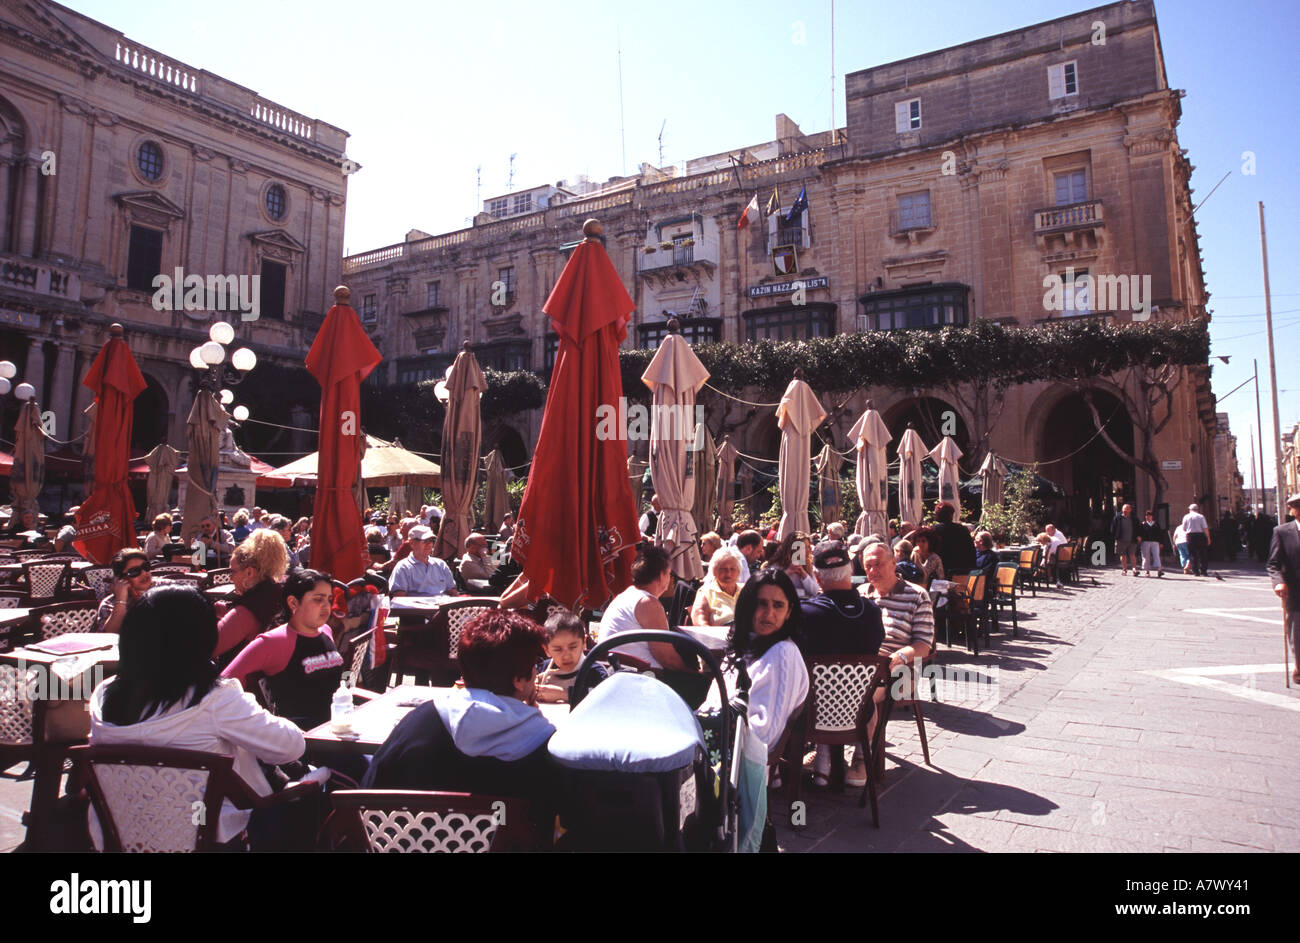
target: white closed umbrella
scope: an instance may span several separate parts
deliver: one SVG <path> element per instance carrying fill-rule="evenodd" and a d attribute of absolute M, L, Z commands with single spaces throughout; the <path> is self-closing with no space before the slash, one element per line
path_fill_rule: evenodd
<path fill-rule="evenodd" d="M 946 436 L 928 455 L 938 464 L 939 478 L 939 500 L 950 504 L 955 508 L 954 521 L 959 522 L 961 518 L 961 507 L 958 490 L 959 486 L 959 476 L 958 461 L 964 454 L 950 436 Z"/>
<path fill-rule="evenodd" d="M 900 462 L 899 485 L 899 497 L 900 519 L 917 526 L 921 524 L 923 513 L 923 487 L 921 463 L 929 451 L 916 430 L 909 426 L 903 434 L 899 442 L 898 455 Z"/>
<path fill-rule="evenodd" d="M 987 514 L 988 509 L 1002 505 L 1004 483 L 1008 471 L 1003 461 L 994 453 L 990 451 L 986 456 L 979 471 L 981 479 L 982 507 L 982 516 Z"/>
<path fill-rule="evenodd" d="M 862 511 L 855 524 L 855 532 L 864 536 L 872 534 L 888 535 L 888 472 L 886 448 L 892 437 L 880 414 L 868 400 L 867 408 L 849 432 L 849 438 L 857 454 L 855 481 L 858 498 Z"/>
<path fill-rule="evenodd" d="M 810 527 L 807 507 L 810 481 L 810 444 L 812 432 L 824 419 L 826 414 L 815 393 L 801 378 L 802 371 L 796 371 L 796 377 L 787 387 L 777 408 L 778 425 L 782 433 L 779 457 L 778 480 L 782 512 L 777 539 L 782 540 L 792 532 L 809 533 Z"/>

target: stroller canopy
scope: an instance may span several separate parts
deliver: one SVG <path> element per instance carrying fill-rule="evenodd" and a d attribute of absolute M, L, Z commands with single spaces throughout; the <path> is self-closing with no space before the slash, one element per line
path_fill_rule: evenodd
<path fill-rule="evenodd" d="M 592 690 L 573 711 L 549 742 L 549 752 L 559 764 L 570 769 L 643 773 L 670 772 L 690 765 L 699 751 L 705 748 L 703 731 L 693 712 L 676 692 L 653 677 L 620 671 Z"/>

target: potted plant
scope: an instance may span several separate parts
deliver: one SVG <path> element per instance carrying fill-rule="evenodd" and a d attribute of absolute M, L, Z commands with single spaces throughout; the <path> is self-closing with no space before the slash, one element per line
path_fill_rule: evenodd
<path fill-rule="evenodd" d="M 666 250 L 672 250 L 675 244 L 671 241 L 666 240 L 660 242 L 659 248 Z"/>
<path fill-rule="evenodd" d="M 687 238 L 678 244 L 685 247 L 690 247 L 695 245 L 695 240 L 692 238 Z"/>
<path fill-rule="evenodd" d="M 659 247 L 651 245 L 648 245 L 642 248 L 645 254 L 651 254 L 657 251 Z"/>

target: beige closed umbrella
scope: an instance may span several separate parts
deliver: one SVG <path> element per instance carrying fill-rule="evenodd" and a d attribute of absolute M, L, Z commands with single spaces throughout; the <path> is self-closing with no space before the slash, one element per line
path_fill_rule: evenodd
<path fill-rule="evenodd" d="M 988 508 L 1000 506 L 1003 499 L 1004 482 L 1008 471 L 1003 461 L 994 453 L 990 451 L 986 456 L 979 471 L 981 479 L 982 505 L 981 510 L 982 516 L 987 514 Z"/>
<path fill-rule="evenodd" d="M 453 559 L 463 553 L 465 540 L 473 530 L 471 510 L 478 469 L 481 434 L 480 397 L 487 384 L 477 361 L 467 342 L 453 364 L 446 382 L 448 397 L 441 452 L 442 492 L 444 503 L 444 514 L 439 528 L 435 554 L 444 559 Z"/>
<path fill-rule="evenodd" d="M 210 391 L 200 390 L 197 394 L 187 421 L 188 452 L 186 465 L 187 485 L 183 521 L 182 537 L 188 547 L 199 532 L 203 518 L 216 515 L 217 503 L 215 492 L 218 472 L 220 440 L 229 418 Z"/>
<path fill-rule="evenodd" d="M 510 510 L 505 470 L 499 450 L 493 449 L 486 455 L 484 524 L 494 536 L 499 532 L 505 516 Z"/>
<path fill-rule="evenodd" d="M 959 495 L 959 474 L 958 461 L 964 454 L 951 436 L 944 436 L 940 443 L 928 454 L 938 465 L 939 501 L 951 504 L 954 508 L 954 521 L 961 522 L 961 507 Z"/>
<path fill-rule="evenodd" d="M 923 514 L 923 485 L 921 463 L 929 451 L 916 430 L 909 425 L 900 439 L 898 453 L 900 463 L 899 482 L 899 497 L 900 519 L 920 527 Z"/>
<path fill-rule="evenodd" d="M 793 532 L 807 533 L 810 529 L 807 506 L 811 473 L 810 446 L 812 432 L 824 419 L 826 414 L 816 395 L 802 379 L 800 369 L 785 391 L 777 409 L 777 421 L 782 433 L 778 469 L 778 490 L 783 511 L 776 539 L 781 540 Z"/>
<path fill-rule="evenodd" d="M 646 462 L 630 454 L 627 460 L 628 474 L 634 502 L 634 506 L 639 512 L 642 506 L 643 498 L 643 489 L 644 475 L 648 467 Z"/>
<path fill-rule="evenodd" d="M 814 466 L 817 473 L 818 503 L 823 530 L 829 524 L 838 520 L 840 515 L 839 472 L 840 456 L 829 444 L 825 444 L 815 460 Z"/>
<path fill-rule="evenodd" d="M 855 532 L 864 536 L 872 534 L 883 536 L 888 535 L 888 469 L 886 448 L 892 437 L 880 414 L 868 400 L 867 408 L 848 433 L 857 455 L 855 478 L 856 491 L 862 510 L 855 524 Z"/>
<path fill-rule="evenodd" d="M 693 511 L 698 533 L 703 533 L 712 529 L 717 471 L 715 445 L 712 435 L 702 422 L 697 428 L 694 443 L 699 448 L 691 454 L 695 462 L 695 494 Z"/>
<path fill-rule="evenodd" d="M 696 495 L 694 475 L 697 453 L 692 451 L 696 425 L 696 393 L 709 377 L 708 372 L 678 330 L 674 319 L 669 322 L 669 331 L 640 379 L 652 392 L 649 468 L 654 489 L 660 500 L 661 509 L 654 537 L 656 544 L 664 548 L 672 561 L 672 571 L 681 578 L 694 580 L 703 578 L 703 568 L 699 553 L 696 523 L 693 511 Z"/>
<path fill-rule="evenodd" d="M 165 513 L 171 507 L 170 494 L 176 470 L 180 462 L 180 453 L 168 444 L 160 443 L 144 457 L 149 470 L 146 488 L 146 521 L 150 523 L 159 515 Z"/>
<path fill-rule="evenodd" d="M 45 438 L 41 423 L 39 407 L 33 398 L 23 402 L 15 427 L 15 446 L 10 485 L 13 511 L 13 521 L 18 522 L 23 511 L 30 510 L 39 517 L 38 497 L 44 485 L 45 471 Z"/>
<path fill-rule="evenodd" d="M 729 538 L 733 532 L 734 490 L 736 479 L 735 463 L 738 456 L 738 452 L 728 437 L 724 438 L 721 444 L 717 449 L 715 458 L 716 470 L 716 490 L 718 514 L 713 529 L 725 538 Z"/>

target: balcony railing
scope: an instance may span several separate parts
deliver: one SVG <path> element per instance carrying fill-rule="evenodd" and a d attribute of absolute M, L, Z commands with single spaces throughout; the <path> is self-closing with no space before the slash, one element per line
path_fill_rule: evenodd
<path fill-rule="evenodd" d="M 638 271 L 643 273 L 697 265 L 717 266 L 719 256 L 716 240 L 697 240 L 690 245 L 676 244 L 669 248 L 654 246 L 655 252 L 641 252 L 638 261 Z"/>
<path fill-rule="evenodd" d="M 80 292 L 79 280 L 76 275 L 44 262 L 19 256 L 0 256 L 0 288 L 9 288 L 39 294 L 79 300 Z"/>
<path fill-rule="evenodd" d="M 1034 214 L 1034 222 L 1035 234 L 1091 227 L 1104 223 L 1103 205 L 1101 200 L 1093 200 L 1065 206 L 1036 210 Z"/>

